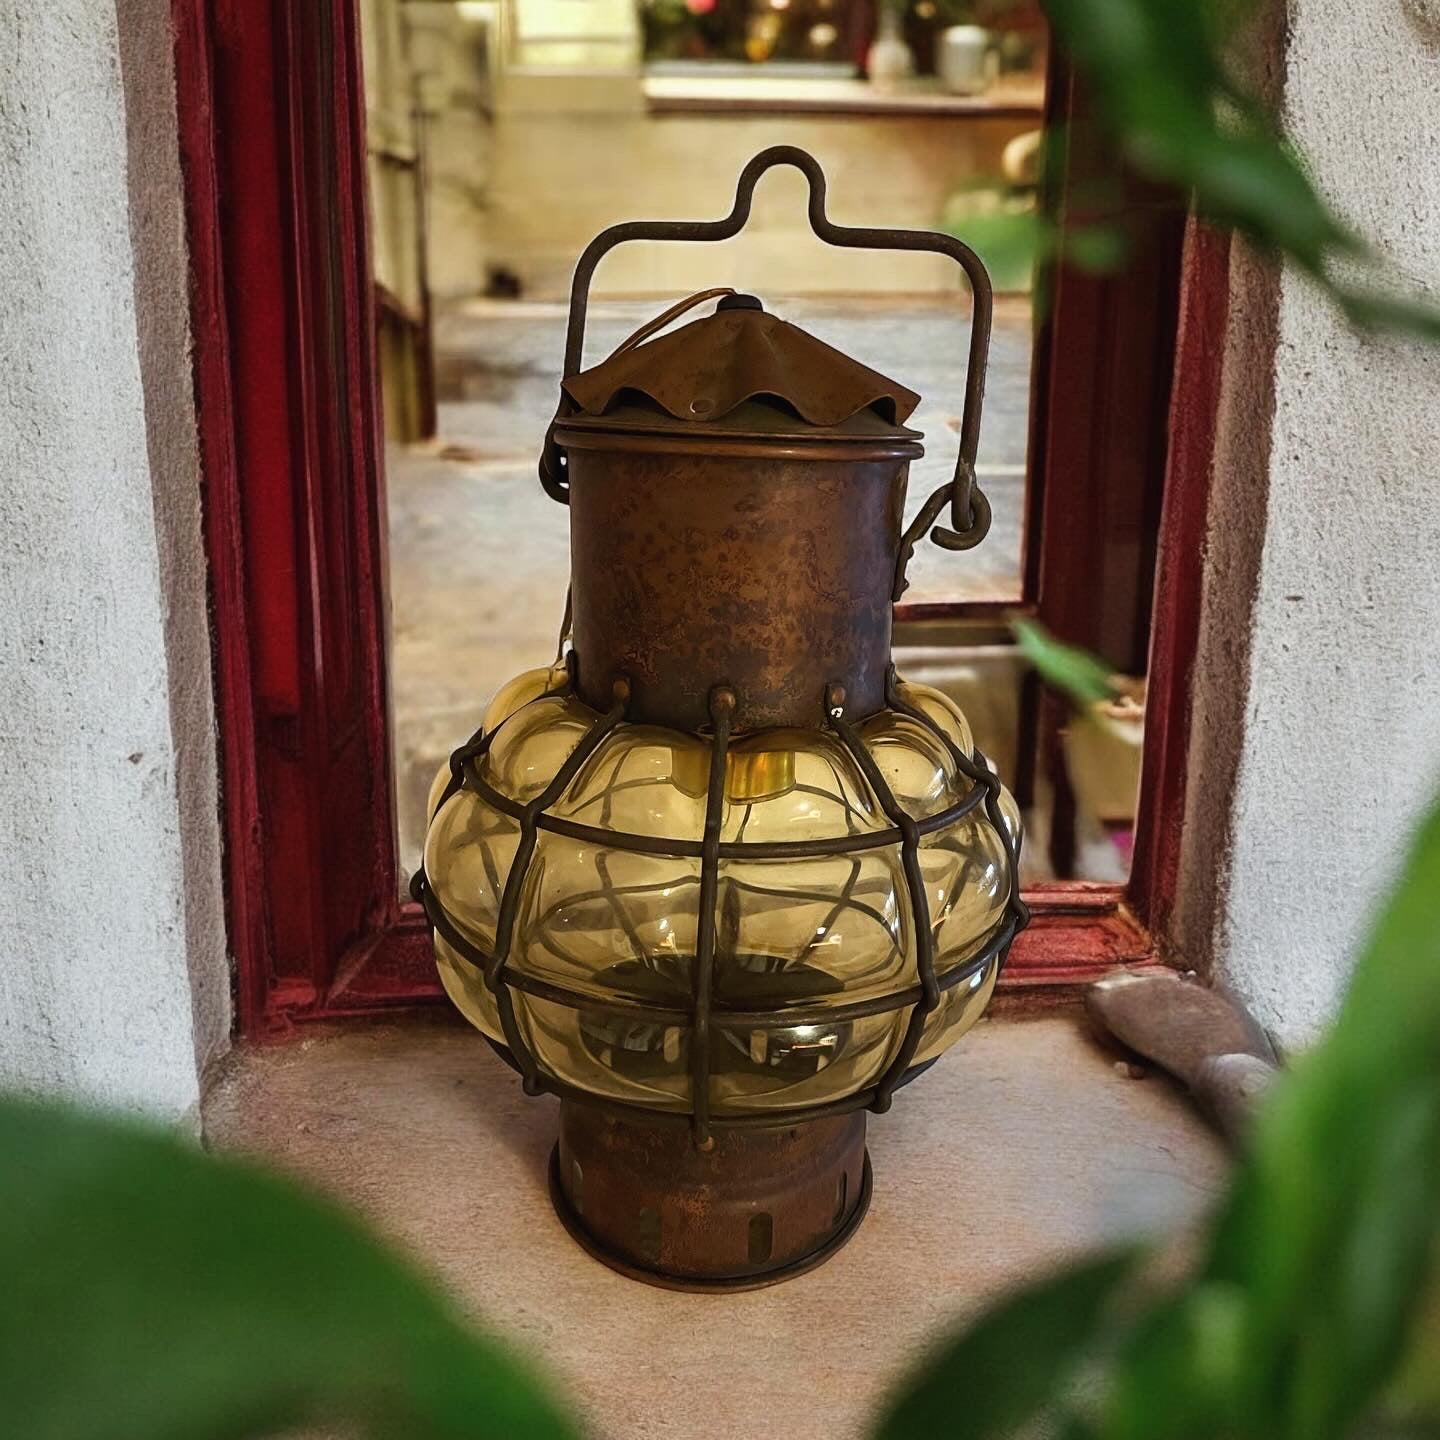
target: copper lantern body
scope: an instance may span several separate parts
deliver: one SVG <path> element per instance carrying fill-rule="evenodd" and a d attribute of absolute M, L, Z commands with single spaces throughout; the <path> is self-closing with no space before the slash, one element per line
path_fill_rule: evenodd
<path fill-rule="evenodd" d="M 541 458 L 541 483 L 570 509 L 572 646 L 564 663 L 511 680 L 435 783 L 424 863 L 412 887 L 431 918 L 440 973 L 454 1002 L 518 1071 L 528 1092 L 560 1095 L 560 1135 L 551 1163 L 551 1195 L 566 1226 L 597 1257 L 638 1278 L 690 1288 L 744 1288 L 793 1275 L 832 1254 L 862 1219 L 871 1189 L 864 1121 L 980 1018 L 1025 912 L 1018 890 L 1019 814 L 946 695 L 899 679 L 891 662 L 891 614 L 913 546 L 924 533 L 957 551 L 982 539 L 990 513 L 972 478 L 991 304 L 980 261 L 951 236 L 839 228 L 824 218 L 824 177 L 808 154 L 780 146 L 749 163 L 725 221 L 620 225 L 592 242 L 576 270 L 562 397 Z M 809 177 L 812 227 L 830 243 L 950 253 L 968 272 L 975 306 L 957 475 L 902 529 L 908 463 L 923 450 L 905 423 L 919 397 L 731 291 L 706 292 L 672 307 L 589 371 L 580 366 L 588 282 L 599 257 L 623 239 L 721 239 L 742 227 L 758 175 L 787 162 Z M 715 299 L 714 313 L 660 334 L 694 304 Z"/>

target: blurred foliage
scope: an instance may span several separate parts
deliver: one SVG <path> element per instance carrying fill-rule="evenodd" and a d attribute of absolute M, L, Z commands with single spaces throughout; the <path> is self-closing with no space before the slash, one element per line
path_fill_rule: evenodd
<path fill-rule="evenodd" d="M 971 246 L 983 260 L 997 292 L 1020 292 L 1033 284 L 1044 285 L 1046 263 L 1060 254 L 1062 243 L 1067 264 L 1085 273 L 1108 273 L 1122 268 L 1132 249 L 1132 242 L 1122 227 L 1101 223 L 1073 226 L 1063 232 L 1056 222 L 1036 209 L 1032 200 L 998 190 L 969 192 L 968 199 L 952 200 L 945 228 Z"/>
<path fill-rule="evenodd" d="M 1153 220 L 1148 210 L 1125 209 L 1126 192 L 1118 172 L 1068 177 L 1068 207 L 1063 227 L 1058 218 L 1039 204 L 1036 180 L 1007 181 L 992 175 L 981 176 L 956 188 L 946 203 L 943 227 L 973 247 L 985 262 L 998 291 L 1018 291 L 1035 286 L 1037 308 L 1043 307 L 1051 263 L 1063 256 L 1066 265 L 1087 274 L 1107 274 L 1123 269 L 1134 253 L 1148 243 Z M 1066 167 L 1072 129 L 1056 125 L 1038 137 L 1034 174 L 1055 177 Z"/>
<path fill-rule="evenodd" d="M 1037 1423 L 1064 1440 L 1339 1440 L 1355 1436 L 1440 1436 L 1440 931 L 1440 810 L 1437 806 L 1422 826 L 1404 876 L 1358 964 L 1338 1020 L 1327 1038 L 1273 1087 L 1228 1192 L 1180 1282 L 1160 1283 L 1161 1263 L 1144 1253 L 1106 1257 L 1040 1282 L 1007 1299 L 941 1346 L 893 1402 L 877 1429 L 878 1440 L 931 1440 L 939 1434 L 989 1440 L 1032 1434 Z"/>
<path fill-rule="evenodd" d="M 1063 644 L 1044 627 L 1028 619 L 1016 619 L 1011 624 L 1021 653 L 1048 685 L 1071 700 L 1076 707 L 1083 710 L 1097 702 L 1116 698 L 1118 692 L 1112 669 L 1089 651 Z"/>
<path fill-rule="evenodd" d="M 444 1297 L 344 1211 L 240 1160 L 211 1157 L 179 1138 L 130 1122 L 101 1118 L 51 1104 L 4 1099 L 0 1101 L 0 1433 L 21 1440 L 229 1440 L 274 1435 L 316 1422 L 342 1422 L 374 1440 L 571 1440 L 579 1433 L 547 1398 L 527 1368 L 467 1326 Z"/>
<path fill-rule="evenodd" d="M 1276 127 L 1264 104 L 1232 74 L 1228 60 L 1244 43 L 1246 26 L 1256 23 L 1256 6 L 1248 0 L 1043 0 L 1055 35 L 1094 95 L 1100 123 L 1138 174 L 1189 195 L 1199 216 L 1243 234 L 1266 251 L 1286 257 L 1324 289 L 1350 320 L 1363 327 L 1396 329 L 1440 340 L 1440 308 L 1427 298 L 1405 293 L 1409 285 L 1391 274 L 1362 238 L 1336 216 L 1319 195 L 1296 151 Z M 1039 262 L 1057 254 L 1062 238 L 1049 217 L 1036 217 L 1028 227 L 1013 226 L 1007 234 L 988 233 L 968 218 L 954 225 L 955 232 L 1003 267 L 1026 250 Z M 1066 259 L 1086 268 L 1113 268 L 1126 246 L 1125 223 L 1116 215 L 1107 220 L 1086 203 L 1087 223 L 1076 236 L 1063 236 Z M 1109 228 L 1116 233 L 1111 246 L 1098 248 L 1092 232 Z"/>
<path fill-rule="evenodd" d="M 1401 884 L 1363 954 L 1335 1029 L 1272 1090 L 1234 1180 L 1182 1280 L 1159 1282 L 1165 1268 L 1143 1249 L 1097 1257 L 1008 1297 L 941 1346 L 898 1394 L 878 1425 L 878 1440 L 992 1440 L 1032 1433 L 1041 1421 L 1061 1440 L 1346 1440 L 1354 1435 L 1440 1437 L 1440 936 L 1440 809 L 1425 822 Z M 468 1326 L 442 1294 L 344 1212 L 287 1181 L 132 1122 L 104 1119 L 48 1103 L 0 1100 L 0 1398 L 6 1432 L 30 1440 L 246 1440 L 317 1422 L 346 1423 L 375 1440 L 570 1440 L 579 1433 L 525 1365 Z M 1222 59 L 1250 12 L 1239 0 L 1044 0 L 1057 35 L 1093 86 L 1103 121 L 1138 172 L 1191 193 L 1198 213 L 1290 258 L 1356 322 L 1440 338 L 1440 311 L 1397 295 L 1364 242 L 1332 214 L 1259 102 L 1230 76 Z M 1105 666 L 1021 622 L 1018 643 L 1048 682 L 1084 705 L 1113 693 Z M 963 223 L 980 226 L 978 249 L 1051 256 L 1061 240 L 1051 220 L 1003 203 Z M 1125 241 L 1099 222 L 1064 236 L 1066 259 L 1099 270 L 1118 264 Z"/>

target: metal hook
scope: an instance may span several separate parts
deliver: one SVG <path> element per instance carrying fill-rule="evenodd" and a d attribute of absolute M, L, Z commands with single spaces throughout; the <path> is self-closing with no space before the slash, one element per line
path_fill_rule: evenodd
<path fill-rule="evenodd" d="M 977 252 L 956 237 L 938 232 L 837 225 L 826 216 L 826 177 L 816 158 L 796 146 L 780 145 L 765 149 L 744 165 L 729 215 L 714 221 L 628 221 L 609 227 L 594 238 L 580 256 L 572 281 L 563 373 L 567 378 L 581 370 L 590 285 L 599 261 L 616 246 L 633 241 L 713 242 L 731 238 L 741 231 L 749 218 L 756 184 L 769 169 L 790 164 L 805 176 L 809 187 L 807 214 L 814 235 L 835 247 L 946 254 L 960 265 L 970 283 L 973 309 L 960 437 L 960 449 L 952 482 L 942 491 L 950 506 L 950 527 L 935 526 L 930 536 L 937 545 L 953 550 L 973 548 L 989 528 L 989 505 L 973 481 L 993 315 L 993 290 L 988 273 Z M 547 495 L 568 504 L 568 484 L 563 475 L 564 459 L 554 441 L 554 420 L 546 434 L 539 470 Z M 904 568 L 914 547 L 912 524 L 897 572 L 896 592 L 904 589 Z M 562 390 L 555 420 L 563 418 L 568 400 Z M 920 529 L 931 527 L 942 507 L 937 506 Z M 930 500 L 920 513 L 930 512 Z"/>

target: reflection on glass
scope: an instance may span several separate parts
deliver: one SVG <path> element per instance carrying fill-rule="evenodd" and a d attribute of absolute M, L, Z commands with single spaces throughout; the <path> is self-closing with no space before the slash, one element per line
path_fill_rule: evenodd
<path fill-rule="evenodd" d="M 709 766 L 709 747 L 700 739 L 660 727 L 624 725 L 612 733 L 597 749 L 553 808 L 554 815 L 607 830 L 699 842 L 703 830 Z"/>
<path fill-rule="evenodd" d="M 458 953 L 437 933 L 434 938 L 437 967 L 445 990 L 459 1011 L 483 1033 L 499 1043 L 504 1043 L 504 1036 L 494 997 L 487 986 L 479 969 Z"/>
<path fill-rule="evenodd" d="M 514 963 L 519 972 L 603 998 L 618 995 L 643 1003 L 686 1006 L 693 987 L 691 965 L 697 946 L 697 906 L 700 859 L 648 855 L 605 848 L 542 832 L 521 890 Z"/>
<path fill-rule="evenodd" d="M 576 698 L 568 695 L 541 697 L 516 712 L 498 728 L 485 758 L 484 767 L 487 779 L 498 791 L 521 803 L 528 803 L 544 791 L 571 753 L 599 718 Z"/>
<path fill-rule="evenodd" d="M 485 952 L 493 947 L 500 902 L 520 838 L 520 822 L 493 808 L 471 789 L 460 789 L 440 808 L 427 836 L 425 864 L 432 888 L 442 900 L 449 915 L 472 943 Z"/>
<path fill-rule="evenodd" d="M 568 673 L 563 663 L 546 667 L 534 668 L 521 672 L 499 688 L 484 712 L 482 726 L 485 733 L 494 732 L 519 710 L 546 693 L 567 689 Z"/>

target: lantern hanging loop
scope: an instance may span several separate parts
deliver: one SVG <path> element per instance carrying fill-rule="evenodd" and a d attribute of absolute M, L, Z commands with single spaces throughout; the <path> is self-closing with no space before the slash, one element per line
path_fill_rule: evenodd
<path fill-rule="evenodd" d="M 569 378 L 582 368 L 586 319 L 592 276 L 601 259 L 617 245 L 634 241 L 713 242 L 738 235 L 749 219 L 756 183 L 768 169 L 791 164 L 805 175 L 809 187 L 808 216 L 813 233 L 822 241 L 835 247 L 937 253 L 955 260 L 965 272 L 972 293 L 972 318 L 958 456 L 953 479 L 932 495 L 920 512 L 923 520 L 908 531 L 896 579 L 896 594 L 904 589 L 904 568 L 920 532 L 931 525 L 931 541 L 948 550 L 967 550 L 980 543 L 989 527 L 990 508 L 974 477 L 993 312 L 993 292 L 989 275 L 977 253 L 957 237 L 939 232 L 837 225 L 825 214 L 826 178 L 816 158 L 798 147 L 780 144 L 761 151 L 742 169 L 730 214 L 715 221 L 630 221 L 603 230 L 584 250 L 573 276 L 562 376 Z M 569 489 L 554 426 L 574 409 L 563 388 L 556 415 L 548 429 L 539 465 L 539 476 L 545 492 L 560 503 L 568 503 Z M 723 288 L 691 296 L 644 326 L 621 345 L 621 351 L 632 347 L 702 299 L 731 292 Z M 950 510 L 950 526 L 933 524 L 947 502 Z"/>

